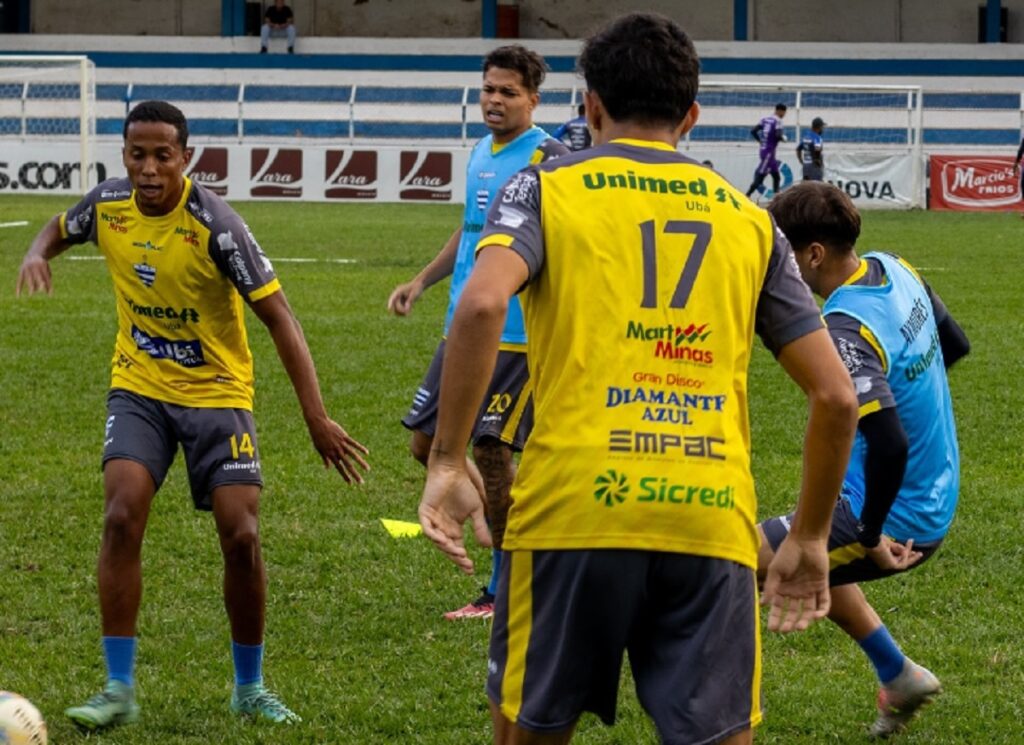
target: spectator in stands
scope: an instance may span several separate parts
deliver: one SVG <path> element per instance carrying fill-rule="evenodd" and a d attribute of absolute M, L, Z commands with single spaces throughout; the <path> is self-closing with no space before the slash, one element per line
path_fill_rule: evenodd
<path fill-rule="evenodd" d="M 774 114 L 762 118 L 757 125 L 750 130 L 752 137 L 760 143 L 759 152 L 759 163 L 755 171 L 754 179 L 745 195 L 750 196 L 763 185 L 765 176 L 772 175 L 773 192 L 778 193 L 780 189 L 780 164 L 776 157 L 776 151 L 778 144 L 786 139 L 782 124 L 782 118 L 786 115 L 787 105 L 781 102 L 776 105 Z"/>
<path fill-rule="evenodd" d="M 552 137 L 564 143 L 572 151 L 585 150 L 591 146 L 591 135 L 586 121 L 584 104 L 580 103 L 578 107 L 578 116 L 561 125 L 553 132 Z"/>
<path fill-rule="evenodd" d="M 825 123 L 821 117 L 815 117 L 812 121 L 811 129 L 802 135 L 796 151 L 802 165 L 803 175 L 803 181 L 824 181 L 823 156 L 823 142 L 822 135 Z"/>
<path fill-rule="evenodd" d="M 284 0 L 274 0 L 274 4 L 267 8 L 261 30 L 261 54 L 267 53 L 270 36 L 277 38 L 287 36 L 288 54 L 294 54 L 296 35 L 293 12 L 290 7 L 284 4 Z"/>

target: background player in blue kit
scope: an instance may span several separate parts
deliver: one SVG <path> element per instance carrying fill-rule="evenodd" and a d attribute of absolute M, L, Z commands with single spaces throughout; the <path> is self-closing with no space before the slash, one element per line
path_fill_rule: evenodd
<path fill-rule="evenodd" d="M 938 549 L 952 522 L 959 491 L 959 451 L 946 369 L 970 351 L 969 341 L 936 294 L 909 264 L 892 254 L 873 252 L 859 257 L 853 248 L 860 232 L 860 215 L 845 192 L 827 183 L 807 181 L 789 188 L 771 202 L 768 209 L 791 242 L 802 276 L 813 291 L 826 300 L 823 310 L 830 334 L 855 384 L 860 411 L 857 436 L 833 517 L 829 541 L 832 602 L 829 617 L 859 644 L 875 667 L 881 684 L 878 700 L 879 714 L 870 731 L 884 737 L 901 729 L 919 709 L 942 690 L 938 678 L 903 654 L 857 584 L 905 571 L 930 557 Z M 789 530 L 789 516 L 764 521 L 758 571 L 763 572 Z"/>
<path fill-rule="evenodd" d="M 801 162 L 804 181 L 824 181 L 823 150 L 823 141 L 822 134 L 826 123 L 820 117 L 816 117 L 812 120 L 811 129 L 804 132 L 796 149 L 797 155 Z"/>
<path fill-rule="evenodd" d="M 468 161 L 465 206 L 462 226 L 454 232 L 437 256 L 410 281 L 395 288 L 388 300 L 388 311 L 405 316 L 425 289 L 452 275 L 444 332 L 446 337 L 455 308 L 475 261 L 474 252 L 490 206 L 500 187 L 520 169 L 569 152 L 567 148 L 531 122 L 533 112 L 539 101 L 539 90 L 547 69 L 542 57 L 518 44 L 492 50 L 484 60 L 480 103 L 484 121 L 491 133 L 476 144 Z M 444 615 L 448 620 L 492 616 L 501 560 L 500 550 L 515 467 L 513 452 L 521 451 L 532 426 L 533 410 L 525 352 L 526 337 L 521 308 L 516 300 L 503 331 L 497 365 L 473 430 L 473 462 L 466 462 L 472 481 L 486 502 L 486 510 L 495 549 L 491 580 L 478 599 Z M 415 458 L 426 466 L 436 425 L 440 377 L 445 344 L 442 340 L 403 424 L 413 432 L 410 448 Z M 477 528 L 485 533 L 481 514 Z"/>
<path fill-rule="evenodd" d="M 787 111 L 787 106 L 780 102 L 776 106 L 773 114 L 763 117 L 750 131 L 753 138 L 759 142 L 759 161 L 753 181 L 746 193 L 748 197 L 761 187 L 766 176 L 770 174 L 772 178 L 772 186 L 774 193 L 778 194 L 780 187 L 780 164 L 776 157 L 777 145 L 785 139 L 782 121 Z"/>
<path fill-rule="evenodd" d="M 567 145 L 571 151 L 579 151 L 590 147 L 592 142 L 591 135 L 585 116 L 585 105 L 581 103 L 578 107 L 578 116 L 562 124 L 553 132 L 552 136 Z"/>

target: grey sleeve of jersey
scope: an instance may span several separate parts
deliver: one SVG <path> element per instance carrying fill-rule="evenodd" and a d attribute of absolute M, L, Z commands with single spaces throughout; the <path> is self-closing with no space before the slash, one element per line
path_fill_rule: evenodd
<path fill-rule="evenodd" d="M 895 407 L 895 400 L 884 371 L 883 362 L 874 348 L 861 333 L 861 325 L 859 321 L 841 312 L 835 312 L 828 315 L 825 320 L 834 344 L 853 381 L 858 400 L 858 404 L 861 408 L 877 400 L 881 408 Z"/>
<path fill-rule="evenodd" d="M 100 194 L 105 185 L 101 184 L 92 190 L 79 202 L 64 213 L 64 225 L 67 235 L 65 241 L 70 244 L 76 245 L 88 242 L 96 242 L 97 238 L 96 212 L 96 205 Z"/>
<path fill-rule="evenodd" d="M 545 257 L 540 212 L 540 186 L 539 175 L 534 167 L 529 167 L 514 175 L 499 191 L 490 208 L 478 246 L 487 245 L 487 239 L 492 236 L 506 236 L 512 239 L 510 243 L 505 239 L 496 240 L 516 252 L 527 263 L 531 282 L 542 268 Z"/>
<path fill-rule="evenodd" d="M 809 289 L 802 279 L 791 248 L 784 234 L 775 226 L 773 219 L 774 240 L 767 271 L 757 305 L 755 323 L 755 329 L 767 348 L 776 356 L 785 345 L 805 335 L 823 327 L 820 311 Z"/>
<path fill-rule="evenodd" d="M 552 137 L 542 141 L 536 150 L 541 154 L 539 163 L 571 153 L 571 151 L 565 144 L 558 139 Z"/>
<path fill-rule="evenodd" d="M 209 250 L 211 258 L 234 285 L 242 296 L 248 299 L 253 293 L 274 281 L 276 277 L 271 263 L 262 250 L 249 228 L 236 213 L 218 215 L 211 227 Z"/>

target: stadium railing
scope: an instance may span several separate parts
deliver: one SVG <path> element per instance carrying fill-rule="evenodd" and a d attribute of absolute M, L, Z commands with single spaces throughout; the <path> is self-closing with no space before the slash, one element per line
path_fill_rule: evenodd
<path fill-rule="evenodd" d="M 215 140 L 303 139 L 358 142 L 418 141 L 467 145 L 488 132 L 475 113 L 480 89 L 470 86 L 307 85 L 235 84 L 147 84 L 130 82 L 97 84 L 97 134 L 101 137 L 120 137 L 125 113 L 134 103 L 153 98 L 171 101 L 186 111 L 193 136 Z M 897 112 L 907 104 L 902 94 L 878 92 L 870 104 L 843 92 L 736 92 L 720 87 L 701 91 L 699 98 L 703 108 L 701 124 L 691 135 L 692 142 L 750 143 L 750 126 L 781 100 L 797 113 L 787 116 L 787 133 L 793 141 L 813 112 L 827 120 L 829 146 L 859 143 L 881 145 L 906 141 L 906 126 L 895 114 L 891 126 L 857 126 L 866 106 Z M 1024 93 L 923 92 L 923 141 L 924 145 L 1015 146 L 1024 127 Z M 60 92 L 44 83 L 0 85 L 0 101 L 12 104 L 0 118 L 0 136 L 43 136 L 58 129 L 48 123 L 63 113 Z M 545 89 L 535 118 L 542 127 L 553 128 L 574 115 L 582 94 L 578 88 Z M 33 101 L 35 113 L 41 100 L 52 99 L 54 112 L 44 119 L 41 115 L 17 114 L 18 98 L 25 113 L 24 101 Z M 62 131 L 75 128 L 71 119 Z"/>

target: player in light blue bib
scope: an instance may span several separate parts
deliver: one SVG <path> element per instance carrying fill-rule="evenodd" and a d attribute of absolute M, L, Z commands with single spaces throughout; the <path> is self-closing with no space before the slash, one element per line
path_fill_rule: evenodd
<path fill-rule="evenodd" d="M 539 101 L 539 87 L 545 76 L 545 63 L 539 55 L 516 44 L 496 49 L 485 57 L 480 99 L 483 120 L 490 132 L 475 145 L 467 163 L 464 220 L 435 258 L 410 281 L 395 288 L 388 301 L 388 311 L 405 316 L 425 289 L 451 275 L 449 300 L 444 329 L 445 337 L 461 293 L 474 267 L 476 246 L 491 203 L 500 196 L 500 187 L 522 168 L 568 153 L 568 149 L 532 123 L 532 114 Z M 472 432 L 473 461 L 467 461 L 467 470 L 482 499 L 477 529 L 485 534 L 488 528 L 483 524 L 484 504 L 495 547 L 491 580 L 476 600 L 444 615 L 449 620 L 492 617 L 501 561 L 500 549 L 515 471 L 514 452 L 521 451 L 532 427 L 533 415 L 531 389 L 526 361 L 526 338 L 522 310 L 517 298 L 510 303 L 495 371 Z M 410 449 L 417 460 L 426 465 L 435 433 L 440 381 L 445 345 L 442 340 L 402 424 L 412 431 Z"/>
<path fill-rule="evenodd" d="M 880 681 L 879 714 L 870 731 L 877 736 L 887 736 L 903 728 L 921 707 L 942 690 L 936 676 L 904 655 L 856 583 L 893 575 L 920 565 L 938 549 L 952 522 L 959 492 L 959 450 L 946 370 L 969 351 L 969 341 L 938 297 L 907 262 L 891 254 L 871 252 L 859 258 L 853 248 L 860 232 L 860 215 L 844 191 L 824 182 L 806 181 L 787 190 L 773 200 L 768 209 L 790 241 L 803 278 L 815 293 L 826 299 L 823 311 L 832 338 L 853 380 L 860 407 L 858 431 L 842 489 L 833 514 L 829 543 L 832 602 L 829 617 L 857 642 L 874 665 Z M 762 546 L 758 564 L 765 567 L 789 529 L 789 515 L 762 522 Z"/>

